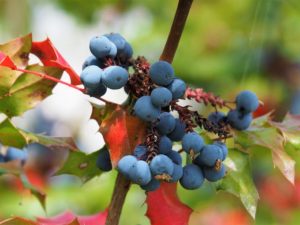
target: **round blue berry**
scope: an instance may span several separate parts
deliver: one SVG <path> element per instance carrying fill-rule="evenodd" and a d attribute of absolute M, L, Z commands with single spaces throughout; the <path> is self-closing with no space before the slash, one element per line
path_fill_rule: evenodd
<path fill-rule="evenodd" d="M 105 68 L 102 76 L 103 84 L 107 86 L 108 88 L 113 89 L 119 89 L 123 87 L 124 87 L 128 80 L 129 75 L 127 70 L 122 67 L 118 66 L 108 66 L 110 67 Z"/>
<path fill-rule="evenodd" d="M 160 175 L 165 174 L 172 175 L 174 168 L 173 163 L 171 160 L 171 159 L 164 155 L 160 154 L 158 155 L 156 155 L 152 160 L 150 164 L 150 168 L 153 175 Z"/>
<path fill-rule="evenodd" d="M 174 77 L 174 72 L 173 68 L 170 63 L 169 63 L 165 61 L 159 61 L 157 62 L 156 62 L 150 66 L 150 72 L 149 70 L 150 77 L 155 84 L 163 86 L 169 85 L 173 80 L 175 76 Z"/>
<path fill-rule="evenodd" d="M 149 96 L 141 96 L 136 102 L 134 106 L 134 112 L 136 116 L 145 121 L 151 122 L 157 119 L 160 113 L 160 108 L 156 107 L 152 104 L 151 97 Z"/>
<path fill-rule="evenodd" d="M 193 164 L 187 164 L 183 169 L 183 174 L 180 180 L 180 184 L 186 189 L 192 190 L 195 189 L 199 188 L 203 183 L 204 182 L 204 178 L 202 170 L 197 166 Z"/>
<path fill-rule="evenodd" d="M 103 58 L 109 55 L 109 53 L 111 50 L 111 42 L 107 37 L 103 36 L 95 36 L 97 37 L 93 37 L 90 41 L 90 50 L 93 55 L 98 58 Z"/>
<path fill-rule="evenodd" d="M 174 130 L 175 126 L 175 119 L 172 114 L 171 114 L 168 112 L 164 112 L 160 114 L 158 119 L 159 121 L 157 125 L 158 132 L 162 135 L 165 135 L 170 133 Z"/>
<path fill-rule="evenodd" d="M 163 87 L 156 87 L 151 93 L 151 99 L 153 104 L 158 107 L 164 107 L 168 106 L 172 99 L 172 94 L 167 88 Z"/>
<path fill-rule="evenodd" d="M 193 151 L 195 153 L 199 153 L 202 149 L 204 147 L 204 143 L 203 139 L 198 133 L 194 132 L 189 132 L 184 135 L 182 139 L 182 146 L 183 150 L 189 154 L 191 152 L 189 151 Z"/>
<path fill-rule="evenodd" d="M 184 81 L 180 79 L 174 79 L 172 83 L 168 86 L 168 88 L 171 92 L 172 94 L 172 98 L 175 100 L 180 98 L 184 96 L 186 89 L 186 85 Z"/>

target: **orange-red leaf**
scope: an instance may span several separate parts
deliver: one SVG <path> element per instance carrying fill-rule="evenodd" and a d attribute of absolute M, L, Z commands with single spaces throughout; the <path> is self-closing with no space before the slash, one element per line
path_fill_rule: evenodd
<path fill-rule="evenodd" d="M 31 52 L 37 56 L 43 63 L 46 66 L 51 66 L 59 68 L 64 70 L 69 74 L 71 81 L 72 85 L 77 85 L 81 84 L 80 78 L 78 74 L 76 73 L 53 45 L 49 38 L 45 40 L 40 42 L 32 42 L 32 47 Z"/>
<path fill-rule="evenodd" d="M 110 153 L 112 164 L 115 167 L 120 159 L 125 155 L 131 154 L 136 146 L 144 141 L 146 130 L 146 124 L 136 117 L 131 115 L 128 111 L 120 107 L 117 107 L 110 116 L 103 120 L 101 125 L 100 130 L 109 149 Z"/>
<path fill-rule="evenodd" d="M 147 193 L 147 197 L 146 202 L 148 206 L 147 210 L 146 215 L 150 220 L 152 225 L 165 225 L 169 224 L 176 225 L 187 225 L 191 214 L 192 213 L 192 209 L 180 201 L 177 195 L 177 183 L 166 183 L 162 182 L 160 188 L 155 191 Z"/>

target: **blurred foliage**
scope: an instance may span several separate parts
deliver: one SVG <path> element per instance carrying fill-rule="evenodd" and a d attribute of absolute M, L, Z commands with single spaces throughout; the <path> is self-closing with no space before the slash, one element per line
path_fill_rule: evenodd
<path fill-rule="evenodd" d="M 286 112 L 288 107 L 290 95 L 295 89 L 299 88 L 299 59 L 300 47 L 299 43 L 300 31 L 300 2 L 296 0 L 245 0 L 241 1 L 223 0 L 195 0 L 173 64 L 177 75 L 194 85 L 202 87 L 231 100 L 240 89 L 250 89 L 256 92 L 265 103 L 264 107 L 270 110 L 277 107 Z M 9 0 L 0 0 L 0 23 L 2 34 L 6 30 L 17 30 L 19 35 L 30 31 L 28 12 L 29 4 L 40 3 L 55 4 L 68 13 L 82 26 L 90 27 L 97 22 L 102 11 L 111 7 L 122 16 L 137 7 L 143 7 L 151 16 L 151 24 L 146 31 L 132 35 L 130 42 L 134 45 L 135 55 L 143 54 L 152 61 L 157 60 L 160 54 L 168 33 L 176 7 L 177 1 L 171 0 L 158 1 L 148 0 L 141 1 L 135 0 L 47 0 L 41 1 L 33 0 L 21 1 L 22 5 L 28 3 L 25 10 L 14 7 L 21 12 L 27 11 L 20 29 L 7 25 L 13 21 L 19 21 L 18 17 L 13 17 L 7 10 Z M 91 180 L 83 186 L 73 177 L 55 177 L 50 188 L 47 201 L 48 214 L 53 215 L 69 208 L 75 212 L 81 214 L 95 213 L 106 208 L 109 202 L 116 173 L 110 173 Z M 212 207 L 219 213 L 231 209 L 242 208 L 241 203 L 235 198 L 225 193 L 215 193 L 214 189 L 210 184 L 206 183 L 204 188 L 190 192 L 179 187 L 179 193 L 181 200 L 199 211 Z M 0 185 L 0 217 L 7 217 L 13 214 L 31 217 L 44 214 L 42 208 L 34 198 L 23 194 L 17 195 L 9 187 Z M 134 184 L 127 199 L 122 217 L 121 224 L 149 224 L 147 218 L 143 216 L 145 209 L 143 192 Z M 272 224 L 300 224 L 299 204 L 284 212 L 285 217 L 280 217 L 263 199 L 259 204 L 255 224 L 259 225 Z M 251 155 L 252 169 L 256 184 L 272 176 L 280 176 L 278 170 L 274 170 L 269 153 L 260 148 L 256 148 Z M 297 161 L 296 166 L 298 177 L 300 173 L 299 161 L 299 153 L 291 149 L 288 153 Z M 127 25 L 134 27 L 137 18 L 133 18 L 132 23 Z"/>

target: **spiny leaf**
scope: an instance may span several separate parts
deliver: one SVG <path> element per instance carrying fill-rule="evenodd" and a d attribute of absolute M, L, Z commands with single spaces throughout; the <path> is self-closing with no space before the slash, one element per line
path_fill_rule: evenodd
<path fill-rule="evenodd" d="M 58 171 L 56 175 L 67 174 L 69 174 L 77 176 L 84 182 L 86 182 L 96 176 L 101 174 L 102 171 L 97 168 L 96 163 L 99 153 L 100 150 L 93 153 L 89 154 L 88 155 L 82 152 L 70 152 L 67 160 L 64 164 L 62 168 Z"/>
<path fill-rule="evenodd" d="M 217 190 L 220 190 L 228 192 L 238 197 L 241 201 L 251 216 L 255 218 L 257 203 L 259 196 L 254 183 L 252 179 L 252 175 L 250 169 L 249 160 L 248 154 L 239 151 L 235 149 L 230 149 L 229 154 L 225 162 L 226 165 L 229 170 L 224 178 L 220 181 L 214 184 Z"/>
<path fill-rule="evenodd" d="M 17 116 L 22 114 L 29 109 L 34 107 L 42 100 L 51 94 L 51 90 L 56 84 L 55 82 L 44 79 L 40 77 L 35 76 L 29 73 L 23 73 L 21 74 L 17 72 L 4 67 L 0 67 L 1 81 L 3 77 L 4 80 L 12 76 L 18 76 L 7 90 L 0 95 L 0 112 L 4 113 L 10 117 Z M 44 67 L 37 65 L 32 65 L 27 67 L 28 70 L 30 70 L 44 73 L 56 78 L 61 78 L 62 72 L 60 69 L 52 67 Z"/>
<path fill-rule="evenodd" d="M 148 206 L 147 210 L 146 215 L 150 220 L 152 225 L 164 225 L 168 224 L 177 225 L 187 225 L 191 214 L 193 210 L 187 206 L 180 201 L 177 195 L 177 188 L 176 183 L 166 183 L 162 182 L 160 188 L 155 191 L 147 193 L 146 202 Z"/>
<path fill-rule="evenodd" d="M 106 220 L 107 214 L 107 210 L 103 211 L 105 212 L 100 212 L 96 214 L 87 216 L 78 216 L 71 212 L 72 211 L 67 211 L 57 216 L 48 218 L 44 218 L 40 217 L 35 221 L 19 217 L 10 218 L 0 222 L 0 225 L 104 225 Z"/>
<path fill-rule="evenodd" d="M 20 66 L 26 66 L 28 62 L 29 58 L 28 56 L 30 52 L 32 45 L 32 34 L 25 35 L 27 36 L 17 38 L 8 42 L 9 43 L 1 44 L 0 47 L 0 51 L 7 56 L 13 61 L 15 65 Z"/>
<path fill-rule="evenodd" d="M 117 167 L 116 166 L 118 162 L 124 155 L 131 154 L 136 146 L 144 141 L 146 130 L 146 124 L 136 117 L 131 115 L 127 110 L 120 107 L 117 107 L 107 118 L 102 121 L 100 128 L 100 130 L 109 149 L 112 163 L 113 167 Z"/>
<path fill-rule="evenodd" d="M 35 134 L 21 130 L 21 129 L 16 128 L 8 118 L 7 118 L 2 121 L 0 121 L 0 141 L 3 145 L 10 146 L 22 149 L 25 145 L 32 143 L 38 143 L 43 145 L 51 149 L 65 148 L 68 149 L 73 150 L 77 150 L 75 143 L 74 143 L 72 138 L 64 138 L 47 136 L 43 135 Z"/>
<path fill-rule="evenodd" d="M 253 124 L 250 129 L 241 132 L 239 131 L 235 131 L 234 138 L 235 142 L 245 149 L 249 149 L 256 146 L 260 146 L 265 148 L 271 150 L 274 165 L 278 167 L 285 177 L 292 183 L 294 183 L 295 173 L 295 161 L 286 153 L 284 147 L 285 141 L 284 137 L 285 133 L 282 129 L 281 131 L 276 127 L 275 127 L 268 117 L 263 117 L 253 121 Z M 298 131 L 300 136 L 300 128 Z M 279 126 L 278 123 L 276 126 Z"/>
<path fill-rule="evenodd" d="M 270 121 L 270 123 L 279 129 L 284 137 L 286 141 L 287 141 L 294 145 L 299 146 L 300 142 L 300 115 L 297 115 L 287 114 L 282 122 L 276 122 Z"/>
<path fill-rule="evenodd" d="M 39 42 L 33 42 L 31 52 L 37 56 L 43 63 L 46 66 L 50 66 L 54 67 L 59 68 L 66 71 L 69 75 L 71 79 L 71 83 L 74 85 L 78 85 L 81 84 L 80 78 L 78 74 L 74 71 L 54 46 L 48 37 L 46 40 Z"/>

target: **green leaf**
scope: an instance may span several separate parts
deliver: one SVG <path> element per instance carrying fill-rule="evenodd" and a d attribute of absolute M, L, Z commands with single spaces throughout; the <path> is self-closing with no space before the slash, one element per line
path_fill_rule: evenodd
<path fill-rule="evenodd" d="M 50 92 L 56 84 L 55 82 L 47 80 L 29 73 L 23 73 L 21 74 L 17 72 L 4 67 L 0 67 L 0 79 L 7 80 L 7 77 L 17 77 L 12 84 L 10 79 L 5 88 L 0 86 L 0 112 L 4 113 L 9 117 L 17 116 L 22 114 L 29 109 L 34 107 L 42 100 L 52 93 Z M 60 78 L 62 74 L 62 70 L 54 67 L 47 67 L 36 65 L 27 66 L 27 70 L 35 71 L 47 74 L 51 76 L 56 78 Z"/>
<path fill-rule="evenodd" d="M 10 146 L 18 148 L 22 148 L 28 144 L 33 143 L 38 143 L 43 145 L 51 149 L 55 149 L 62 148 L 73 150 L 77 150 L 76 146 L 74 143 L 72 138 L 68 138 L 52 137 L 43 135 L 35 134 L 21 130 L 15 127 L 12 123 L 8 118 L 7 118 L 2 121 L 2 123 L 0 120 L 0 141 L 3 145 Z"/>
<path fill-rule="evenodd" d="M 228 192 L 238 197 L 241 201 L 251 216 L 255 219 L 255 217 L 259 196 L 252 178 L 252 175 L 250 169 L 249 158 L 248 154 L 239 151 L 235 149 L 229 149 L 229 154 L 227 158 L 224 163 L 227 167 L 228 171 L 225 177 L 219 182 L 215 183 L 216 189 Z"/>
<path fill-rule="evenodd" d="M 253 121 L 253 124 L 250 129 L 243 131 L 235 131 L 234 138 L 235 142 L 240 146 L 235 146 L 238 148 L 245 149 L 249 150 L 256 146 L 262 147 L 271 151 L 274 165 L 279 168 L 283 175 L 292 183 L 294 183 L 295 175 L 295 161 L 286 153 L 285 148 L 285 135 L 286 135 L 285 131 L 278 129 L 279 123 L 275 126 L 274 125 L 275 123 L 270 120 L 269 117 L 262 117 Z M 300 136 L 300 129 L 297 131 Z"/>
<path fill-rule="evenodd" d="M 295 149 L 298 150 L 300 149 L 300 115 L 297 115 L 287 114 L 284 119 L 281 123 L 275 122 L 271 122 L 272 125 L 278 128 L 284 137 L 286 141 L 287 142 L 293 146 L 294 146 Z"/>
<path fill-rule="evenodd" d="M 102 171 L 96 166 L 96 163 L 98 155 L 100 150 L 90 154 L 86 154 L 82 152 L 70 152 L 69 156 L 67 160 L 64 164 L 63 167 L 55 174 L 58 175 L 67 174 L 74 175 L 80 178 L 84 183 L 88 181 L 94 177 L 100 175 Z"/>

